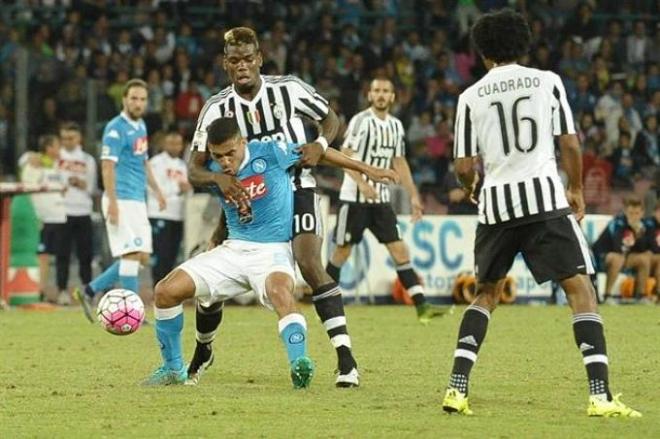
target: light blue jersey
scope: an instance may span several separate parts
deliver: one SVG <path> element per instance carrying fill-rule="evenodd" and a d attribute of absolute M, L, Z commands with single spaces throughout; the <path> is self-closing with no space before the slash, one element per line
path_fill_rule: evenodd
<path fill-rule="evenodd" d="M 101 160 L 111 160 L 115 162 L 115 185 L 117 199 L 146 201 L 146 181 L 145 162 L 148 157 L 147 153 L 148 149 L 147 132 L 144 120 L 132 121 L 122 112 L 106 125 L 103 135 Z"/>
<path fill-rule="evenodd" d="M 293 190 L 288 169 L 297 163 L 300 158 L 300 154 L 296 149 L 298 145 L 276 141 L 262 142 L 256 140 L 247 144 L 244 160 L 239 169 L 237 177 L 248 192 L 251 198 L 252 218 L 251 222 L 243 224 L 239 222 L 239 212 L 235 205 L 226 202 L 225 197 L 219 197 L 227 220 L 228 238 L 256 242 L 288 242 L 292 236 L 293 204 Z M 213 161 L 209 166 L 210 171 L 222 172 L 217 162 Z"/>

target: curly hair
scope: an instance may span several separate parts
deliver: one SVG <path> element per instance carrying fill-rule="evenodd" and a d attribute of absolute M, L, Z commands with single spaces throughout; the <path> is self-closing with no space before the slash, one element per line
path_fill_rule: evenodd
<path fill-rule="evenodd" d="M 228 46 L 237 46 L 243 44 L 252 44 L 258 52 L 259 48 L 259 44 L 257 36 L 254 30 L 250 28 L 246 27 L 236 27 L 231 29 L 224 34 L 224 50 L 226 54 Z"/>
<path fill-rule="evenodd" d="M 481 56 L 497 63 L 515 61 L 528 53 L 531 39 L 531 33 L 527 22 L 522 15 L 510 9 L 504 9 L 499 11 L 482 15 L 474 25 L 471 31 L 473 41 Z"/>

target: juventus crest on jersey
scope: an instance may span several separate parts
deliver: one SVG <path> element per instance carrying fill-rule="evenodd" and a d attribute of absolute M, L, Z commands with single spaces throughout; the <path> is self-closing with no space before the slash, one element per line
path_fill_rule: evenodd
<path fill-rule="evenodd" d="M 570 212 L 563 185 L 558 174 L 555 155 L 554 136 L 575 133 L 572 114 L 561 79 L 553 72 L 524 67 L 516 64 L 492 68 L 483 78 L 463 92 L 459 97 L 455 127 L 454 158 L 481 156 L 484 165 L 485 177 L 479 197 L 479 222 L 483 224 L 498 224 L 511 221 L 521 223 L 564 215 Z"/>
<path fill-rule="evenodd" d="M 388 115 L 384 120 L 378 117 L 371 108 L 369 108 L 355 115 L 350 121 L 346 132 L 346 136 L 342 147 L 353 150 L 353 156 L 359 160 L 372 166 L 384 169 L 391 169 L 393 157 L 405 157 L 404 129 L 401 121 L 394 116 Z M 360 191 L 356 183 L 352 178 L 345 174 L 340 192 L 340 200 L 344 201 L 364 203 L 369 202 L 383 203 L 391 201 L 389 185 L 370 181 L 365 175 L 361 176 L 375 188 L 379 196 L 377 201 L 368 201 Z"/>
<path fill-rule="evenodd" d="M 207 140 L 207 126 L 216 119 L 221 117 L 236 118 L 242 134 L 250 141 L 255 139 L 264 142 L 276 140 L 302 144 L 308 142 L 301 117 L 306 117 L 318 121 L 324 120 L 329 111 L 328 102 L 310 86 L 295 76 L 275 76 L 261 75 L 262 86 L 251 102 L 243 98 L 235 91 L 233 84 L 210 98 L 201 110 L 192 143 L 192 150 L 205 151 Z M 315 181 L 309 170 L 296 168 L 294 182 L 296 187 L 315 187 Z"/>

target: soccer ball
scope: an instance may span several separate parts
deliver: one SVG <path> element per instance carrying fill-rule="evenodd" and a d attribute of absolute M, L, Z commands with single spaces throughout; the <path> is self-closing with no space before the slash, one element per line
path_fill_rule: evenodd
<path fill-rule="evenodd" d="M 145 317 L 144 304 L 138 295 L 132 291 L 124 289 L 113 289 L 105 294 L 97 305 L 97 318 L 102 327 L 111 334 L 118 335 L 128 335 L 137 331 L 143 322 Z"/>

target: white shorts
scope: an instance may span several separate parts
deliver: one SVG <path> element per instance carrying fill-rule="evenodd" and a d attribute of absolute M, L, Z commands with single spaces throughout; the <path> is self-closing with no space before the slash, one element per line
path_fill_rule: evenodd
<path fill-rule="evenodd" d="M 295 275 L 293 257 L 290 243 L 261 243 L 238 240 L 226 240 L 219 246 L 198 255 L 182 264 L 178 268 L 184 271 L 192 278 L 196 288 L 195 295 L 203 306 L 208 306 L 214 303 L 224 301 L 253 290 L 262 305 L 272 308 L 266 293 L 265 284 L 266 279 L 271 273 L 278 272 L 287 273 L 294 281 Z"/>
<path fill-rule="evenodd" d="M 107 211 L 109 202 L 105 194 L 102 198 L 102 211 L 105 218 L 106 228 L 111 252 L 113 257 L 118 257 L 130 253 L 137 252 L 152 253 L 152 239 L 151 226 L 147 214 L 146 203 L 134 200 L 118 200 L 119 217 L 117 225 L 110 224 L 107 218 Z"/>

